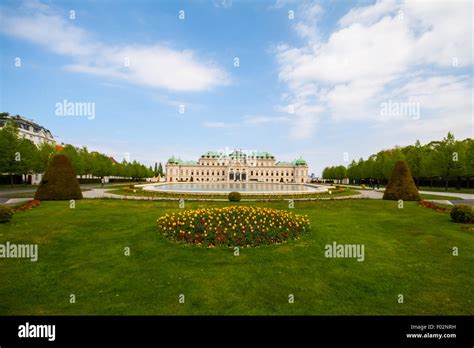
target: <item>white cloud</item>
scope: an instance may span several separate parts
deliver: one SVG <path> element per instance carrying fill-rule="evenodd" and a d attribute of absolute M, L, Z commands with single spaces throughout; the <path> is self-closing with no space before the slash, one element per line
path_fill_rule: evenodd
<path fill-rule="evenodd" d="M 295 29 L 299 35 L 303 38 L 305 38 L 311 42 L 316 42 L 319 38 L 319 33 L 317 29 L 317 22 L 323 13 L 323 8 L 319 4 L 315 3 L 303 3 L 299 8 L 295 15 L 298 20 L 295 26 Z"/>
<path fill-rule="evenodd" d="M 425 63 L 430 63 L 445 67 L 452 67 L 453 58 L 457 57 L 459 66 L 468 66 L 473 64 L 473 29 L 472 25 L 473 9 L 474 4 L 470 2 L 434 1 L 415 1 L 401 4 L 401 9 L 404 15 L 404 20 L 413 32 L 416 33 L 416 47 L 413 54 Z"/>
<path fill-rule="evenodd" d="M 274 4 L 269 7 L 269 9 L 279 9 L 286 6 L 291 5 L 297 4 L 300 0 L 276 0 Z"/>
<path fill-rule="evenodd" d="M 314 28 L 314 35 L 301 30 L 301 26 L 310 22 L 309 16 L 316 20 L 321 16 L 322 11 L 316 11 L 295 23 L 295 31 L 303 40 L 304 44 L 298 47 L 282 44 L 277 47 L 277 61 L 279 65 L 279 79 L 288 87 L 282 98 L 285 103 L 295 105 L 295 116 L 289 135 L 299 138 L 308 138 L 313 135 L 317 125 L 323 115 L 328 115 L 332 121 L 360 121 L 385 122 L 380 116 L 380 102 L 396 97 L 400 101 L 417 100 L 425 112 L 424 119 L 401 128 L 407 130 L 421 126 L 431 129 L 445 127 L 447 123 L 458 122 L 456 128 L 464 129 L 470 119 L 466 114 L 472 111 L 472 100 L 469 96 L 472 88 L 472 80 L 465 76 L 450 76 L 457 73 L 452 64 L 455 56 L 460 67 L 472 65 L 472 38 L 471 17 L 472 3 L 434 2 L 418 2 L 400 3 L 388 0 L 366 6 L 354 8 L 339 20 L 339 26 L 323 40 L 318 36 L 318 28 Z M 452 121 L 441 122 L 442 117 L 448 118 Z M 300 8 L 308 8 L 308 3 Z M 446 76 L 446 69 L 451 69 Z"/>
<path fill-rule="evenodd" d="M 392 128 L 392 130 L 399 133 L 404 132 L 408 134 L 415 135 L 421 131 L 429 134 L 434 138 L 441 138 L 449 131 L 459 134 L 464 134 L 472 137 L 472 116 L 473 112 L 472 83 L 471 79 L 467 76 L 433 76 L 435 77 L 417 78 L 407 83 L 398 90 L 394 91 L 399 95 L 399 100 L 410 100 L 414 102 L 418 102 L 420 106 L 420 115 L 418 120 L 412 120 L 408 119 L 404 121 L 393 120 L 386 128 Z"/>
<path fill-rule="evenodd" d="M 109 45 L 94 38 L 92 34 L 76 26 L 62 17 L 54 13 L 54 9 L 45 6 L 33 6 L 33 13 L 30 6 L 23 7 L 22 13 L 3 10 L 1 15 L 2 23 L 0 31 L 9 36 L 25 40 L 42 46 L 57 54 L 71 57 L 72 63 L 64 67 L 70 71 L 91 74 L 124 80 L 134 84 L 176 91 L 198 91 L 207 90 L 220 85 L 227 85 L 230 81 L 226 72 L 211 61 L 198 58 L 195 52 L 188 50 L 179 50 L 162 44 L 144 45 L 129 45 L 115 46 Z"/>
<path fill-rule="evenodd" d="M 231 0 L 213 0 L 213 3 L 216 8 L 222 8 L 227 9 L 232 7 L 233 1 Z"/>
<path fill-rule="evenodd" d="M 396 0 L 389 0 L 381 1 L 379 0 L 373 5 L 358 7 L 352 9 L 345 15 L 339 20 L 339 25 L 343 27 L 347 27 L 353 24 L 359 24 L 370 25 L 380 20 L 384 16 L 390 13 L 394 13 L 396 8 Z"/>
<path fill-rule="evenodd" d="M 0 29 L 3 33 L 35 44 L 42 45 L 57 54 L 81 58 L 91 56 L 101 49 L 101 45 L 93 42 L 85 31 L 66 22 L 63 18 L 48 11 L 39 11 L 33 14 L 20 15 L 9 13 L 3 9 L 0 14 L 3 23 Z"/>

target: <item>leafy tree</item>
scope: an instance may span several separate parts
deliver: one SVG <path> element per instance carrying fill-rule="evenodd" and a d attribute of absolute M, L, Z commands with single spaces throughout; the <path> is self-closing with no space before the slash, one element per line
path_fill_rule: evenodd
<path fill-rule="evenodd" d="M 48 165 L 49 161 L 55 152 L 55 146 L 46 142 L 44 142 L 39 146 L 38 153 L 38 166 L 36 172 L 40 173 L 45 171 Z"/>
<path fill-rule="evenodd" d="M 430 188 L 434 179 L 443 178 L 447 190 L 449 179 L 457 178 L 457 188 L 460 188 L 463 178 L 467 178 L 467 185 L 469 185 L 469 179 L 474 177 L 474 140 L 468 138 L 462 141 L 456 141 L 450 132 L 447 137 L 440 141 L 433 141 L 423 146 L 417 139 L 414 145 L 407 146 L 402 148 L 398 147 L 391 149 L 379 151 L 377 154 L 372 155 L 366 160 L 360 159 L 358 162 L 352 161 L 347 168 L 346 174 L 352 183 L 369 178 L 385 181 L 389 179 L 392 171 L 396 162 L 400 160 L 406 160 L 418 188 L 421 179 L 430 179 Z M 335 179 L 339 176 L 335 173 L 334 167 L 326 167 L 323 172 L 323 178 L 328 179 Z"/>
<path fill-rule="evenodd" d="M 68 144 L 64 146 L 63 147 L 59 153 L 66 155 L 70 161 L 73 167 L 74 171 L 77 175 L 80 175 L 84 172 L 82 164 L 83 163 L 81 159 L 78 151 L 77 148 L 72 145 Z"/>
<path fill-rule="evenodd" d="M 346 178 L 347 171 L 345 166 L 341 165 L 334 168 L 334 175 L 336 180 L 337 178 L 340 182 L 341 181 L 345 178 Z"/>
<path fill-rule="evenodd" d="M 403 151 L 405 155 L 407 163 L 410 169 L 412 174 L 416 181 L 416 186 L 419 187 L 419 179 L 426 176 L 426 167 L 427 149 L 421 145 L 420 141 L 416 139 L 415 145 L 411 145 L 406 147 Z"/>
<path fill-rule="evenodd" d="M 349 165 L 347 171 L 347 175 L 351 182 L 354 183 L 361 179 L 360 172 L 360 168 L 358 167 L 358 163 L 353 160 Z"/>
<path fill-rule="evenodd" d="M 29 140 L 21 138 L 19 141 L 18 149 L 19 157 L 19 161 L 17 161 L 16 174 L 21 174 L 26 176 L 35 172 L 39 168 L 40 164 L 39 151 L 37 147 Z M 25 179 L 25 185 L 27 182 Z"/>
<path fill-rule="evenodd" d="M 135 161 L 131 163 L 124 162 L 120 163 L 115 163 L 110 157 L 95 151 L 89 152 L 86 147 L 79 149 L 70 144 L 62 145 L 61 149 L 56 152 L 56 146 L 46 143 L 44 143 L 37 147 L 29 140 L 19 137 L 18 128 L 13 122 L 6 122 L 5 126 L 0 131 L 0 168 L 0 173 L 6 173 L 10 174 L 10 181 L 13 186 L 13 175 L 20 174 L 26 175 L 30 173 L 37 173 L 45 171 L 53 155 L 57 152 L 66 156 L 71 164 L 75 173 L 80 176 L 89 175 L 97 177 L 101 177 L 114 175 L 120 177 L 139 179 L 154 176 L 154 172 L 158 172 L 163 170 L 161 165 L 155 164 L 155 171 Z"/>
<path fill-rule="evenodd" d="M 372 155 L 366 160 L 368 161 L 363 161 L 363 165 L 362 163 L 363 168 L 364 178 L 369 178 L 381 180 L 382 179 L 381 170 L 378 169 L 377 155 Z"/>
<path fill-rule="evenodd" d="M 76 159 L 78 162 L 77 166 L 78 170 L 77 174 L 82 176 L 85 175 L 91 175 L 92 173 L 92 162 L 91 155 L 88 150 L 87 147 L 81 147 L 83 148 L 77 150 L 78 154 L 78 156 Z"/>
<path fill-rule="evenodd" d="M 467 139 L 466 143 L 465 158 L 464 165 L 465 171 L 465 175 L 467 178 L 467 184 L 469 188 L 469 182 L 472 177 L 474 177 L 474 140 L 472 139 Z"/>
<path fill-rule="evenodd" d="M 10 183 L 13 187 L 13 175 L 18 174 L 19 168 L 19 160 L 21 160 L 20 145 L 20 140 L 18 134 L 18 129 L 16 125 L 11 122 L 6 122 L 5 126 L 0 130 L 0 148 L 2 149 L 0 152 L 0 173 L 6 173 L 10 175 Z"/>
<path fill-rule="evenodd" d="M 404 159 L 404 157 L 400 149 L 399 148 L 395 148 L 395 149 L 388 150 L 381 152 L 383 153 L 382 158 L 382 165 L 381 170 L 383 178 L 384 179 L 388 181 L 391 178 L 393 170 L 394 167 L 397 162 Z"/>
<path fill-rule="evenodd" d="M 460 155 L 462 155 L 462 148 L 459 143 L 455 141 L 454 135 L 449 132 L 447 136 L 441 141 L 436 144 L 430 157 L 431 170 L 434 174 L 443 178 L 445 185 L 445 190 L 448 190 L 449 179 L 462 173 L 462 163 L 460 160 Z"/>

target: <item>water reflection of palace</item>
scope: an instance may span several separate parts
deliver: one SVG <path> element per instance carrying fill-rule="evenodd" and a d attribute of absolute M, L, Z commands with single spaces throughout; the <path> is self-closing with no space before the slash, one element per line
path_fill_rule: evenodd
<path fill-rule="evenodd" d="M 310 192 L 317 191 L 317 189 L 309 185 L 277 183 L 255 182 L 202 182 L 182 183 L 179 182 L 175 183 L 169 183 L 164 185 L 158 186 L 158 191 L 185 192 L 230 192 L 234 191 L 245 192 L 280 192 L 284 193 L 293 192 Z"/>
<path fill-rule="evenodd" d="M 168 182 L 245 182 L 304 183 L 308 181 L 308 167 L 306 162 L 302 157 L 291 162 L 276 161 L 274 156 L 267 152 L 256 152 L 244 153 L 243 151 L 235 150 L 229 154 L 221 152 L 208 152 L 202 155 L 198 161 L 184 161 L 173 156 L 168 161 L 166 167 L 166 177 Z"/>

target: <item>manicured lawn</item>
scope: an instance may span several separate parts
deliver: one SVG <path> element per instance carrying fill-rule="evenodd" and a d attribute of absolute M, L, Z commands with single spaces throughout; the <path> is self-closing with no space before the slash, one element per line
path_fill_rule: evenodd
<path fill-rule="evenodd" d="M 0 185 L 0 191 L 5 190 L 18 190 L 29 189 L 29 190 L 33 189 L 37 189 L 38 186 L 36 185 L 25 185 L 21 184 L 19 185 L 13 185 L 13 187 L 9 185 Z"/>
<path fill-rule="evenodd" d="M 0 192 L 0 197 L 7 198 L 33 198 L 35 194 L 35 192 L 17 192 L 13 193 L 5 192 Z"/>
<path fill-rule="evenodd" d="M 40 207 L 16 214 L 9 225 L 0 225 L 0 243 L 39 243 L 39 262 L 21 259 L 0 259 L 0 314 L 6 315 L 155 314 L 186 315 L 204 314 L 323 315 L 387 314 L 392 315 L 462 314 L 473 315 L 474 243 L 473 231 L 461 230 L 462 225 L 450 222 L 448 213 L 439 213 L 406 201 L 403 209 L 398 209 L 395 201 L 367 200 L 296 202 L 294 212 L 309 215 L 312 227 L 311 233 L 299 240 L 285 244 L 241 249 L 240 256 L 234 256 L 232 249 L 224 248 L 209 249 L 174 243 L 157 234 L 155 224 L 157 218 L 165 213 L 178 210 L 178 202 L 101 200 L 78 200 L 75 209 L 69 209 L 69 202 L 44 202 Z M 332 259 L 324 257 L 324 246 L 333 242 L 365 244 L 365 261 L 359 262 L 354 259 Z M 230 205 L 226 202 L 188 202 L 185 209 L 191 208 Z M 241 204 L 287 209 L 287 202 Z M 76 294 L 76 304 L 69 304 L 69 294 Z M 295 295 L 295 304 L 288 304 L 288 294 Z M 452 256 L 453 246 L 459 247 L 459 257 Z M 124 256 L 124 247 L 131 247 L 131 256 Z M 178 302 L 179 294 L 185 294 L 185 305 Z M 397 303 L 398 294 L 404 294 L 404 304 Z"/>
<path fill-rule="evenodd" d="M 444 200 L 463 200 L 463 198 L 452 196 L 446 196 L 431 194 L 420 194 L 420 197 L 424 199 Z"/>
<path fill-rule="evenodd" d="M 428 191 L 439 192 L 458 193 L 463 193 L 474 194 L 474 188 L 461 188 L 460 190 L 456 190 L 456 188 L 450 187 L 449 186 L 448 191 L 445 191 L 444 187 L 436 187 L 422 186 L 418 189 L 421 191 Z"/>
<path fill-rule="evenodd" d="M 33 198 L 35 194 L 36 191 L 31 191 L 33 192 L 0 192 L 0 197 L 7 198 Z M 89 191 L 92 189 L 86 188 L 81 188 L 82 193 L 83 192 Z"/>
<path fill-rule="evenodd" d="M 430 191 L 436 193 L 434 192 L 453 193 L 461 193 L 474 194 L 474 188 L 462 188 L 458 191 L 457 189 L 452 187 L 448 187 L 448 189 L 446 192 L 444 187 L 434 187 L 424 186 L 420 186 L 418 191 Z M 382 189 L 386 187 L 383 185 L 379 185 L 380 189 Z M 362 185 L 354 184 L 349 185 L 352 186 L 360 186 Z M 340 185 L 338 186 L 344 187 L 347 185 Z M 371 189 L 366 185 L 366 189 Z"/>

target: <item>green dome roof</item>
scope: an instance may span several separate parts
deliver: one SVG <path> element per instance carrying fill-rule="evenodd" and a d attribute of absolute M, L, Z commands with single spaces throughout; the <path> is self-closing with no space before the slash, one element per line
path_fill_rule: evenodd
<path fill-rule="evenodd" d="M 246 158 L 247 156 L 243 151 L 239 150 L 235 150 L 231 153 L 230 153 L 229 157 L 232 158 Z"/>
<path fill-rule="evenodd" d="M 222 152 L 210 151 L 207 152 L 200 157 L 203 158 L 218 158 L 222 156 L 223 154 Z"/>
<path fill-rule="evenodd" d="M 168 159 L 167 163 L 174 164 L 178 164 L 182 162 L 180 159 L 175 157 L 176 156 L 172 156 Z"/>
<path fill-rule="evenodd" d="M 274 159 L 274 157 L 271 153 L 267 152 L 254 152 L 252 153 L 253 157 L 255 157 L 259 159 Z"/>
<path fill-rule="evenodd" d="M 254 159 L 266 159 L 275 160 L 275 157 L 271 153 L 267 152 L 259 152 L 253 151 L 248 154 L 241 150 L 235 150 L 228 155 L 223 152 L 219 151 L 209 151 L 201 155 L 201 159 L 211 158 L 214 159 L 222 158 L 241 159 L 245 160 L 249 158 Z M 172 156 L 168 159 L 167 163 L 172 164 L 197 164 L 197 161 L 184 161 L 177 157 Z M 278 162 L 277 165 L 307 165 L 305 160 L 301 158 L 290 163 L 288 162 Z"/>
<path fill-rule="evenodd" d="M 283 166 L 290 166 L 294 164 L 292 162 L 282 161 L 278 161 L 280 162 L 276 163 L 276 165 Z"/>
<path fill-rule="evenodd" d="M 300 158 L 293 161 L 293 164 L 298 166 L 299 165 L 306 166 L 307 164 L 307 163 L 304 159 L 300 157 Z"/>
<path fill-rule="evenodd" d="M 195 161 L 186 161 L 179 159 L 181 158 L 177 158 L 173 156 L 168 159 L 167 163 L 172 164 L 179 164 L 190 165 L 194 165 L 198 163 Z"/>

